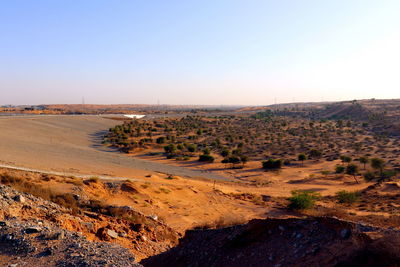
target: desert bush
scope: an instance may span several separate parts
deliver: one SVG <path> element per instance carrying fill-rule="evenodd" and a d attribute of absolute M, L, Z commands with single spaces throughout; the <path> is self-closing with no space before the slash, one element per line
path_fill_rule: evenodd
<path fill-rule="evenodd" d="M 379 170 L 382 177 L 383 170 L 385 163 L 386 162 L 382 159 L 378 158 L 372 158 L 370 161 L 371 167 L 376 170 Z"/>
<path fill-rule="evenodd" d="M 231 164 L 231 168 L 236 168 L 236 165 L 240 163 L 241 162 L 241 158 L 237 156 L 233 156 L 226 158 L 221 161 L 221 163 L 228 164 L 228 163 Z"/>
<path fill-rule="evenodd" d="M 188 151 L 192 153 L 195 152 L 196 152 L 197 148 L 198 147 L 194 144 L 189 144 L 187 147 Z"/>
<path fill-rule="evenodd" d="M 355 202 L 359 199 L 360 195 L 359 192 L 350 192 L 345 190 L 341 190 L 336 193 L 336 196 L 339 202 L 340 203 L 344 203 L 351 204 Z"/>
<path fill-rule="evenodd" d="M 367 156 L 363 156 L 359 158 L 359 162 L 363 164 L 364 166 L 364 171 L 366 168 L 366 164 L 370 163 L 369 162 L 369 158 Z"/>
<path fill-rule="evenodd" d="M 367 182 L 374 180 L 376 177 L 375 173 L 370 171 L 369 171 L 363 174 L 364 181 L 365 180 Z"/>
<path fill-rule="evenodd" d="M 225 158 L 226 157 L 227 157 L 232 153 L 227 149 L 226 148 L 222 150 L 220 154 L 221 154 L 221 156 Z"/>
<path fill-rule="evenodd" d="M 298 155 L 298 160 L 302 162 L 303 165 L 304 160 L 307 160 L 307 155 L 303 153 L 302 153 Z"/>
<path fill-rule="evenodd" d="M 158 137 L 156 140 L 157 145 L 158 144 L 162 144 L 165 143 L 165 138 L 163 135 L 162 137 Z"/>
<path fill-rule="evenodd" d="M 249 160 L 248 156 L 242 155 L 240 156 L 240 160 L 243 166 L 249 161 Z"/>
<path fill-rule="evenodd" d="M 343 163 L 350 163 L 352 160 L 352 158 L 348 156 L 344 155 L 341 155 L 340 158 Z"/>
<path fill-rule="evenodd" d="M 309 152 L 309 157 L 312 158 L 317 158 L 317 159 L 322 157 L 322 151 L 315 149 L 311 149 Z"/>
<path fill-rule="evenodd" d="M 164 150 L 166 153 L 171 154 L 175 152 L 176 150 L 176 146 L 174 144 L 170 144 L 166 146 L 164 146 Z"/>
<path fill-rule="evenodd" d="M 198 161 L 203 162 L 207 162 L 211 163 L 214 162 L 214 157 L 208 154 L 202 154 L 204 155 L 200 155 Z"/>
<path fill-rule="evenodd" d="M 321 195 L 316 192 L 308 191 L 293 191 L 291 192 L 292 196 L 288 198 L 289 202 L 288 208 L 294 210 L 301 210 L 310 209 L 314 207 L 315 203 L 315 201 L 319 199 Z"/>
<path fill-rule="evenodd" d="M 263 161 L 262 164 L 263 169 L 280 169 L 282 167 L 283 163 L 281 159 L 273 159 L 271 158 L 266 161 Z"/>
<path fill-rule="evenodd" d="M 341 174 L 339 173 L 344 173 L 345 169 L 345 167 L 340 165 L 337 165 L 335 168 L 335 173 Z"/>

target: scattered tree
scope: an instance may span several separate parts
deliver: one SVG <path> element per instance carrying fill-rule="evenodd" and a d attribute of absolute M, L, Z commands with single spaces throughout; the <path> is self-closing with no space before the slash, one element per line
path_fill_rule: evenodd
<path fill-rule="evenodd" d="M 304 165 L 304 161 L 307 160 L 307 155 L 303 153 L 302 153 L 298 155 L 298 160 L 302 162 L 302 165 Z"/>
<path fill-rule="evenodd" d="M 358 172 L 358 166 L 354 164 L 349 164 L 348 166 L 347 164 L 346 170 L 346 174 L 351 175 L 353 176 L 357 184 L 358 183 L 359 183 L 356 177 L 356 176 Z"/>
<path fill-rule="evenodd" d="M 380 175 L 382 178 L 383 170 L 385 163 L 383 159 L 377 158 L 372 158 L 370 161 L 371 167 L 376 170 L 379 170 L 380 174 Z"/>
<path fill-rule="evenodd" d="M 359 158 L 360 163 L 364 164 L 363 165 L 363 169 L 365 170 L 366 168 L 366 164 L 370 163 L 369 162 L 369 158 L 365 156 L 363 156 Z"/>

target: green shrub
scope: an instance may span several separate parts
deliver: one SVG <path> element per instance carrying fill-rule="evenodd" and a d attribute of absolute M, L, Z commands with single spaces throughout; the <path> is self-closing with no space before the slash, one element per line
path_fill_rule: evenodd
<path fill-rule="evenodd" d="M 315 201 L 319 199 L 320 198 L 320 194 L 316 192 L 308 191 L 293 191 L 291 192 L 292 196 L 288 198 L 289 202 L 288 208 L 294 210 L 301 210 L 310 209 L 314 207 L 315 203 Z"/>
<path fill-rule="evenodd" d="M 336 193 L 336 196 L 339 202 L 340 203 L 344 203 L 351 204 L 355 202 L 359 199 L 360 194 L 357 192 L 350 192 L 345 190 L 341 190 Z"/>
<path fill-rule="evenodd" d="M 335 173 L 341 174 L 339 173 L 344 173 L 345 169 L 345 167 L 340 165 L 337 165 L 335 168 Z"/>
<path fill-rule="evenodd" d="M 277 159 L 275 160 L 270 158 L 270 159 L 266 160 L 268 161 L 263 161 L 262 164 L 263 169 L 280 169 L 282 167 L 283 163 L 281 159 Z"/>
<path fill-rule="evenodd" d="M 302 153 L 298 155 L 298 160 L 304 162 L 302 161 L 307 160 L 307 155 L 303 153 Z"/>
<path fill-rule="evenodd" d="M 192 153 L 196 151 L 197 150 L 197 146 L 194 144 L 189 144 L 187 147 L 188 151 Z"/>
<path fill-rule="evenodd" d="M 174 153 L 176 150 L 176 146 L 173 144 L 168 144 L 170 145 L 164 146 L 164 149 L 167 154 L 168 153 Z"/>
<path fill-rule="evenodd" d="M 211 163 L 214 162 L 214 157 L 208 154 L 204 154 L 199 156 L 199 160 L 197 161 L 203 162 L 207 162 Z"/>
<path fill-rule="evenodd" d="M 181 144 L 178 144 L 177 147 L 178 150 L 183 150 L 184 148 L 185 147 Z"/>
<path fill-rule="evenodd" d="M 226 157 L 227 157 L 232 153 L 226 148 L 224 148 L 221 152 L 221 156 L 225 158 Z"/>
<path fill-rule="evenodd" d="M 156 139 L 156 143 L 158 144 L 162 144 L 166 142 L 165 141 L 166 138 L 162 136 L 163 137 L 159 137 Z"/>
<path fill-rule="evenodd" d="M 309 157 L 312 158 L 321 158 L 323 154 L 322 151 L 315 149 L 311 149 L 309 152 Z"/>
<path fill-rule="evenodd" d="M 365 173 L 364 174 L 363 176 L 365 181 L 368 182 L 374 180 L 376 177 L 375 173 L 370 171 L 369 171 Z"/>

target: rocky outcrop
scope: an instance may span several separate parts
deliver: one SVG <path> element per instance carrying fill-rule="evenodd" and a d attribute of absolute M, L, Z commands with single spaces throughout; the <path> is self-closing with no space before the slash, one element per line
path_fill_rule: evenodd
<path fill-rule="evenodd" d="M 33 196 L 29 194 L 19 192 L 7 186 L 0 185 L 0 266 L 80 266 L 142 266 L 135 262 L 135 257 L 128 249 L 124 248 L 117 244 L 102 242 L 91 242 L 84 236 L 82 232 L 74 231 L 70 231 L 62 227 L 61 220 L 75 222 L 78 229 L 86 224 L 90 224 L 90 222 L 85 222 L 82 217 L 74 217 L 69 210 L 56 204 Z M 108 230 L 115 239 L 118 235 L 112 230 Z"/>
<path fill-rule="evenodd" d="M 146 259 L 141 262 L 144 266 L 267 266 L 393 266 L 400 263 L 400 255 L 397 247 L 388 245 L 386 249 L 378 251 L 376 247 L 383 248 L 384 246 L 376 244 L 388 239 L 390 243 L 400 239 L 399 234 L 393 231 L 386 231 L 363 225 L 344 221 L 333 218 L 320 217 L 307 219 L 276 219 L 252 220 L 248 224 L 213 230 L 191 230 L 181 239 L 179 245 L 167 252 Z"/>
<path fill-rule="evenodd" d="M 33 221 L 21 222 L 17 220 L 9 220 L 7 221 L 2 221 L 2 226 L 0 226 L 0 265 L 3 266 L 98 266 L 142 266 L 139 264 L 135 263 L 135 258 L 133 254 L 126 249 L 114 244 L 102 242 L 91 242 L 85 239 L 81 234 L 68 231 L 46 224 Z"/>

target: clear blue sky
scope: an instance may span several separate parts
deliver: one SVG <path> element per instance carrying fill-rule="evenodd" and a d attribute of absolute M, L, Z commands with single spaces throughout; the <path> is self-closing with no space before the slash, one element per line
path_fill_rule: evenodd
<path fill-rule="evenodd" d="M 83 96 L 87 103 L 155 103 L 159 100 L 162 104 L 231 104 L 260 105 L 273 103 L 275 98 L 280 102 L 358 99 L 367 98 L 400 98 L 400 1 L 396 0 L 291 0 L 192 1 L 110 0 L 13 0 L 0 2 L 0 104 L 80 103 Z"/>

